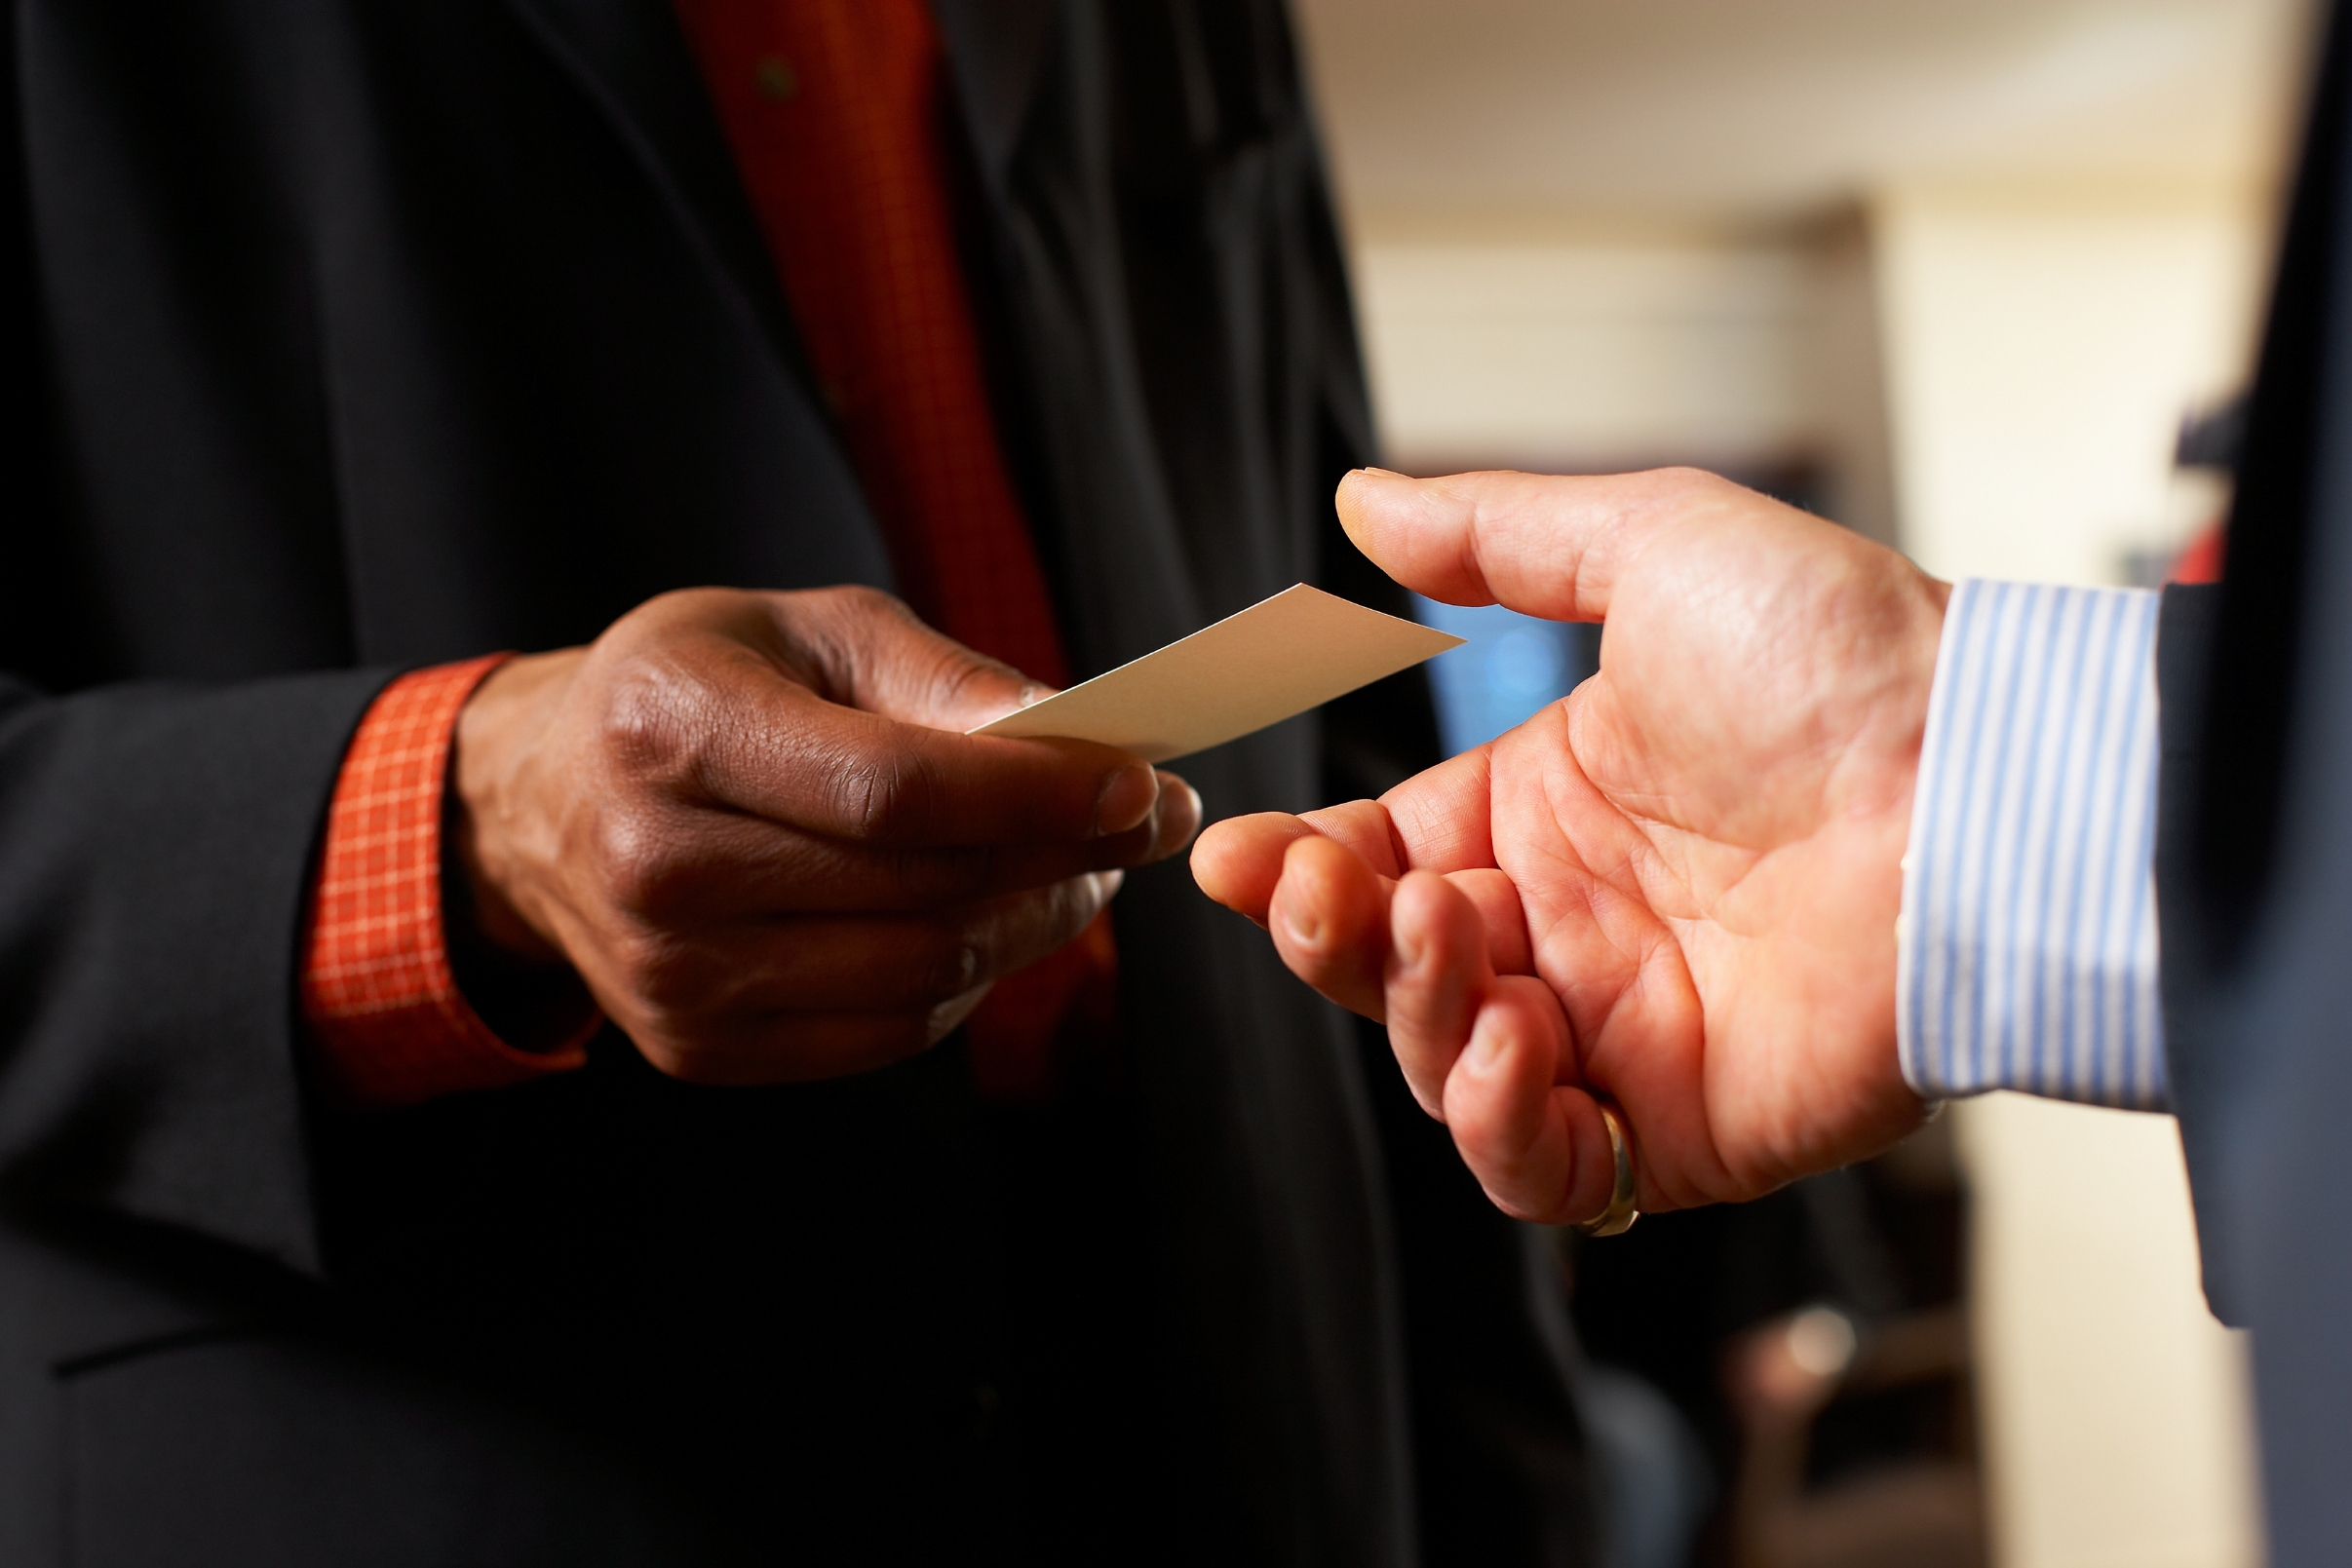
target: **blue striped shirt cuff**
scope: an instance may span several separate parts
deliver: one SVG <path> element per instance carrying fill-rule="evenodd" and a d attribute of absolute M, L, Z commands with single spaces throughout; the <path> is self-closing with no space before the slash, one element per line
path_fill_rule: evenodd
<path fill-rule="evenodd" d="M 1904 871 L 1899 945 L 1898 1026 L 1903 1070 L 1913 1090 L 1933 1099 L 2007 1088 L 2101 1105 L 2155 1109 L 2167 1104 L 2152 860 L 2158 738 L 2154 655 L 2159 596 L 2151 592 L 1963 581 L 1954 589 L 1943 627 Z"/>

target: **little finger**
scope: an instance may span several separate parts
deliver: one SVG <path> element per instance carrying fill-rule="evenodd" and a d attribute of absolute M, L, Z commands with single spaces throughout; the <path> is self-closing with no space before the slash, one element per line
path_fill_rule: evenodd
<path fill-rule="evenodd" d="M 1557 1087 L 1560 1061 L 1569 1053 L 1568 1025 L 1557 1000 L 1540 980 L 1523 976 L 1498 976 L 1473 1027 L 1471 1038 L 1446 1080 L 1443 1106 L 1457 1148 L 1493 1202 L 1516 1216 L 1545 1223 L 1570 1223 L 1595 1217 L 1606 1207 L 1614 1186 L 1614 1165 L 1606 1128 L 1591 1096 L 1580 1089 Z"/>

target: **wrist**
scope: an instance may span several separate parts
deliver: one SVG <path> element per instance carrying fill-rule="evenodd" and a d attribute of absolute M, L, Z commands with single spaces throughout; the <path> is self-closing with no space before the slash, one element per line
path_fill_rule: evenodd
<path fill-rule="evenodd" d="M 544 1052 L 577 1041 L 598 1012 L 598 1005 L 575 970 L 559 954 L 547 958 L 516 951 L 512 944 L 496 942 L 485 933 L 474 885 L 460 864 L 454 822 L 458 814 L 455 790 L 445 792 L 441 879 L 443 942 L 452 980 L 468 1007 L 500 1041 L 523 1052 Z"/>
<path fill-rule="evenodd" d="M 553 726 L 548 722 L 585 651 L 565 650 L 511 660 L 478 686 L 458 715 L 447 778 L 444 828 L 444 910 L 454 941 L 462 930 L 467 947 L 480 960 L 543 971 L 568 966 L 567 957 L 533 887 L 531 848 L 554 827 L 535 806 L 534 779 L 548 761 L 543 753 Z"/>

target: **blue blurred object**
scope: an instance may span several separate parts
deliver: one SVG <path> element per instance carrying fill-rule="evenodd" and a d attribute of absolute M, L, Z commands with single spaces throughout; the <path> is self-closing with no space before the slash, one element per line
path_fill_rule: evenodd
<path fill-rule="evenodd" d="M 1600 1485 L 1607 1568 L 1685 1568 L 1714 1501 L 1715 1479 L 1704 1446 L 1686 1419 L 1669 1397 L 1645 1380 L 1620 1369 L 1587 1362 L 1578 1381 L 1577 1397 Z"/>
<path fill-rule="evenodd" d="M 1434 686 L 1442 738 L 1449 755 L 1473 748 L 1514 727 L 1567 693 L 1597 670 L 1600 627 L 1544 622 L 1495 605 L 1465 607 L 1448 605 L 1415 595 L 1415 616 L 1425 625 L 1466 638 L 1465 645 L 1440 656 L 1428 666 Z"/>

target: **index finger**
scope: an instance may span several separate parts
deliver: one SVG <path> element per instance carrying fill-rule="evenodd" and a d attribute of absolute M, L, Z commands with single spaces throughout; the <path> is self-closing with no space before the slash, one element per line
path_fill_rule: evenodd
<path fill-rule="evenodd" d="M 965 736 L 841 706 L 789 679 L 748 646 L 722 644 L 690 677 L 642 680 L 622 699 L 624 745 L 637 770 L 719 805 L 833 837 L 897 847 L 1075 842 L 1124 832 L 1147 821 L 1159 806 L 1162 777 L 1174 787 L 1187 787 L 1128 753 L 1091 743 Z"/>

